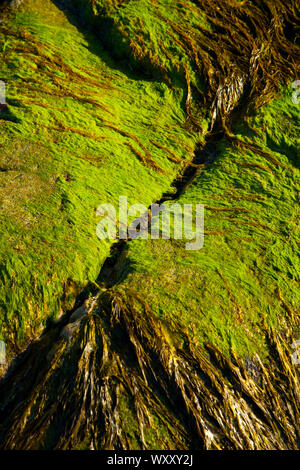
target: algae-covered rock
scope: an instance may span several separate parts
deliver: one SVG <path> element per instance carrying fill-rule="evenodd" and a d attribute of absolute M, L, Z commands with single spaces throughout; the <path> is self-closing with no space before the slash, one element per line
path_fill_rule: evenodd
<path fill-rule="evenodd" d="M 44 327 L 47 319 L 57 317 L 62 310 L 71 306 L 75 296 L 88 281 L 94 281 L 105 258 L 109 253 L 110 242 L 99 242 L 96 236 L 97 217 L 96 208 L 102 203 L 116 204 L 120 195 L 127 195 L 129 203 L 141 202 L 148 205 L 162 195 L 178 172 L 193 156 L 196 143 L 203 137 L 198 133 L 190 134 L 185 125 L 185 114 L 180 105 L 183 92 L 172 93 L 163 82 L 139 80 L 132 74 L 119 70 L 117 63 L 112 61 L 93 34 L 74 25 L 75 16 L 67 17 L 53 2 L 25 2 L 14 16 L 4 16 L 1 31 L 2 79 L 5 83 L 8 108 L 1 112 L 1 232 L 1 309 L 0 324 L 3 338 L 16 353 Z"/>
<path fill-rule="evenodd" d="M 0 230 L 0 339 L 5 342 L 8 361 L 0 385 L 0 449 L 297 449 L 300 441 L 298 340 L 300 333 L 299 207 L 300 197 L 299 139 L 300 113 L 295 84 L 299 67 L 298 2 L 273 1 L 140 0 L 73 1 L 25 0 L 14 10 L 5 5 L 1 10 L 0 50 L 6 95 L 0 114 Z M 123 241 L 97 239 L 98 205 L 102 203 L 118 206 L 119 196 L 127 197 L 128 205 L 139 203 L 146 207 L 162 201 L 182 212 L 188 204 L 204 206 L 204 228 L 198 249 L 187 250 L 188 237 L 174 236 L 175 219 L 171 219 L 171 238 L 129 237 Z"/>

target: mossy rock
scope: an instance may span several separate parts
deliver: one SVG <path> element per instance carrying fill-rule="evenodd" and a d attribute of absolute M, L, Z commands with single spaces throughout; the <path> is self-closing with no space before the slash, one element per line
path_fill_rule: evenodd
<path fill-rule="evenodd" d="M 7 99 L 0 109 L 0 229 L 0 339 L 5 341 L 8 363 L 0 368 L 0 449 L 297 449 L 299 445 L 299 367 L 295 357 L 295 340 L 299 339 L 299 213 L 300 191 L 299 145 L 300 110 L 292 99 L 292 82 L 299 71 L 298 5 L 296 1 L 267 0 L 250 2 L 205 0 L 86 0 L 25 0 L 13 8 L 1 5 L 0 52 Z M 186 250 L 186 239 L 128 240 L 122 242 L 97 239 L 97 207 L 105 202 L 118 206 L 119 196 L 127 196 L 129 205 L 139 202 L 146 207 L 163 199 L 169 205 L 204 204 L 204 246 L 198 250 Z"/>

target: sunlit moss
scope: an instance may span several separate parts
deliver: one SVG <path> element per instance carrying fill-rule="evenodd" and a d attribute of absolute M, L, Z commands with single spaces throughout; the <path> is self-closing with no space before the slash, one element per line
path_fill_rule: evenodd
<path fill-rule="evenodd" d="M 81 286 L 96 278 L 103 261 L 108 254 L 110 243 L 100 242 L 96 236 L 97 218 L 95 212 L 98 205 L 104 202 L 117 203 L 119 195 L 127 195 L 130 203 L 141 202 L 147 205 L 160 197 L 182 166 L 184 160 L 191 160 L 198 136 L 186 132 L 184 111 L 179 104 L 183 95 L 172 93 L 164 83 L 157 81 L 139 80 L 119 70 L 117 64 L 111 60 L 92 33 L 82 32 L 70 23 L 65 14 L 51 2 L 25 1 L 12 18 L 4 20 L 2 28 L 2 78 L 7 84 L 8 111 L 1 113 L 0 137 L 2 146 L 1 163 L 2 168 L 0 194 L 2 199 L 1 218 L 3 235 L 1 239 L 1 312 L 2 336 L 17 349 L 43 327 L 47 318 L 55 318 L 62 310 L 70 307 Z M 178 164 L 171 160 L 164 150 L 152 144 L 152 139 L 178 156 Z M 146 150 L 150 156 L 141 161 L 137 155 L 145 155 Z"/>

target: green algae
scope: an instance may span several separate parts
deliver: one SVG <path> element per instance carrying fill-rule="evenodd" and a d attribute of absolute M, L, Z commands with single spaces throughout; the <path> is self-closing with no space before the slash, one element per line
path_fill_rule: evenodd
<path fill-rule="evenodd" d="M 153 77 L 162 77 L 166 83 L 175 88 L 186 85 L 186 111 L 193 127 L 202 127 L 202 121 L 210 107 L 212 114 L 211 127 L 220 121 L 228 133 L 232 112 L 239 103 L 247 112 L 265 105 L 278 91 L 281 85 L 294 78 L 299 62 L 299 48 L 297 44 L 297 21 L 299 21 L 299 7 L 296 1 L 291 1 L 288 5 L 280 0 L 253 0 L 249 2 L 206 0 L 177 0 L 173 1 L 161 0 L 150 0 L 108 1 L 90 0 L 88 3 L 76 0 L 75 4 L 81 9 L 84 3 L 84 12 L 90 11 L 89 20 L 95 27 L 102 41 L 119 60 L 126 58 L 133 69 Z M 283 55 L 287 60 L 282 61 Z"/>
<path fill-rule="evenodd" d="M 78 290 L 89 281 L 95 280 L 101 265 L 108 254 L 110 244 L 97 240 L 96 233 L 97 218 L 95 212 L 98 205 L 104 202 L 116 203 L 120 194 L 127 195 L 130 202 L 143 202 L 148 205 L 165 191 L 185 160 L 191 159 L 198 136 L 187 133 L 184 127 L 184 112 L 180 106 L 181 94 L 173 95 L 162 82 L 136 79 L 121 72 L 98 43 L 92 33 L 82 34 L 52 2 L 43 3 L 26 1 L 16 14 L 2 24 L 2 61 L 2 79 L 7 83 L 7 99 L 9 112 L 14 116 L 14 122 L 1 115 L 2 165 L 7 170 L 1 173 L 2 222 L 1 253 L 1 320 L 2 337 L 17 349 L 41 330 L 47 318 L 56 318 L 60 311 L 70 307 Z M 178 164 L 170 160 L 164 151 L 150 143 L 154 139 L 178 156 Z M 144 156 L 145 148 L 151 155 L 150 164 Z M 12 147 L 17 149 L 11 158 Z"/>
<path fill-rule="evenodd" d="M 198 251 L 185 251 L 186 240 L 137 240 L 129 242 L 124 261 L 126 275 L 121 262 L 118 268 L 122 274 L 116 291 L 121 290 L 126 298 L 126 290 L 137 293 L 138 298 L 144 298 L 151 309 L 161 319 L 179 322 L 201 346 L 207 342 L 214 344 L 228 354 L 232 349 L 242 356 L 252 356 L 258 352 L 265 358 L 269 355 L 264 333 L 266 325 L 282 331 L 289 325 L 298 325 L 300 308 L 299 283 L 299 209 L 300 173 L 295 157 L 299 151 L 299 107 L 292 104 L 290 89 L 237 129 L 235 139 L 218 143 L 216 160 L 175 202 L 181 204 L 204 204 L 205 212 L 204 247 Z M 270 117 L 275 115 L 276 119 L 269 125 Z M 255 137 L 248 138 L 251 127 L 251 135 L 256 130 Z M 252 141 L 250 149 L 245 145 Z"/>
<path fill-rule="evenodd" d="M 163 1 L 48 2 L 28 1 L 2 25 L 3 78 L 8 84 L 8 108 L 0 113 L 2 226 L 1 249 L 1 281 L 2 335 L 11 351 L 18 352 L 43 329 L 45 323 L 71 308 L 81 287 L 91 283 L 99 294 L 86 301 L 79 321 L 67 313 L 19 356 L 0 384 L 0 448 L 13 449 L 195 449 L 296 449 L 299 441 L 299 372 L 291 360 L 291 346 L 299 324 L 299 108 L 291 102 L 291 88 L 280 88 L 296 76 L 298 51 L 295 30 L 297 4 L 293 1 L 287 6 L 280 1 L 224 2 L 218 10 L 214 1 L 175 2 Z M 200 158 L 207 141 L 217 155 L 213 163 L 204 162 L 179 197 L 173 186 L 173 198 L 179 203 L 205 204 L 205 245 L 199 252 L 186 252 L 185 240 L 129 241 L 107 275 L 96 277 L 110 249 L 110 243 L 97 242 L 95 209 L 101 202 L 117 203 L 119 194 L 127 195 L 130 203 L 150 204 L 160 199 L 196 152 Z M 79 24 L 68 8 L 62 13 L 62 5 L 84 8 L 83 20 Z M 281 89 L 281 95 L 266 105 Z M 237 69 L 234 74 L 230 64 L 235 62 Z"/>

